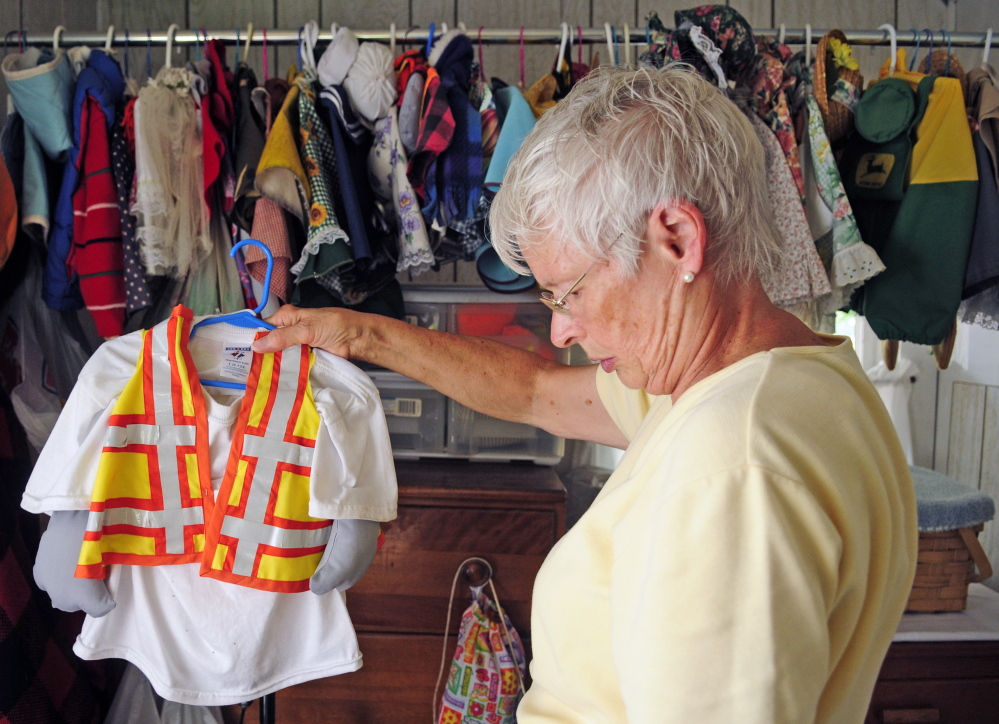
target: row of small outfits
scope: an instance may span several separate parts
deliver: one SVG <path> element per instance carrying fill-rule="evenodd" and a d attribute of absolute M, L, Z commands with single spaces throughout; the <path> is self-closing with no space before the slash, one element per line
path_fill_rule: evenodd
<path fill-rule="evenodd" d="M 403 316 L 397 272 L 416 274 L 458 259 L 472 260 L 485 242 L 490 194 L 498 187 L 507 163 L 542 111 L 568 90 L 568 75 L 548 76 L 526 93 L 497 81 L 492 89 L 480 76 L 469 38 L 457 30 L 443 35 L 429 48 L 406 51 L 395 59 L 384 45 L 359 42 L 349 28 L 333 26 L 333 40 L 316 61 L 317 25 L 304 28 L 299 71 L 259 83 L 244 59 L 230 72 L 221 40 L 206 42 L 203 58 L 184 67 L 165 67 L 140 90 L 124 74 L 110 51 L 73 48 L 67 52 L 32 49 L 3 58 L 3 70 L 16 111 L 8 117 L 0 148 L 14 186 L 22 229 L 44 255 L 44 301 L 55 311 L 89 308 L 102 338 L 160 321 L 181 301 L 201 315 L 255 306 L 267 268 L 264 252 L 254 249 L 227 259 L 234 240 L 248 236 L 262 241 L 275 256 L 271 290 L 277 299 L 305 306 L 344 306 Z M 526 283 L 483 261 L 500 275 L 500 291 L 517 291 Z"/>
<path fill-rule="evenodd" d="M 685 61 L 715 83 L 746 111 L 766 151 L 769 194 L 787 250 L 780 272 L 765 283 L 772 301 L 797 313 L 816 328 L 831 331 L 831 311 L 850 307 L 866 317 L 879 338 L 952 348 L 959 308 L 961 320 L 996 327 L 999 316 L 999 228 L 996 224 L 995 126 L 999 105 L 992 68 L 976 69 L 966 76 L 957 59 L 944 50 L 929 53 L 916 69 L 916 57 L 907 68 L 904 49 L 884 64 L 878 78 L 864 92 L 863 79 L 844 33 L 834 29 L 819 42 L 814 65 L 808 68 L 804 52 L 795 54 L 774 39 L 757 37 L 739 12 L 724 6 L 705 6 L 675 13 L 676 30 L 666 29 L 654 13 L 648 18 L 651 42 L 639 62 L 657 67 L 671 61 Z M 944 366 L 950 351 L 942 351 L 937 360 Z"/>

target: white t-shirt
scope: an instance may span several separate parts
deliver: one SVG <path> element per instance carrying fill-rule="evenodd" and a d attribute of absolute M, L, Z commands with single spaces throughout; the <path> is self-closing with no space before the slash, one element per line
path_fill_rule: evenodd
<path fill-rule="evenodd" d="M 342 593 L 271 593 L 199 576 L 199 563 L 150 567 L 111 565 L 107 583 L 117 608 L 102 618 L 87 617 L 73 651 L 83 659 L 123 658 L 137 665 L 164 699 L 190 704 L 223 705 L 249 700 L 300 682 L 355 670 L 361 667 L 361 657 Z M 388 432 L 377 389 L 365 374 L 345 360 L 317 350 L 310 380 L 321 421 L 313 460 L 309 512 L 313 517 L 387 521 L 396 517 L 397 485 Z M 106 341 L 86 365 L 34 469 L 22 499 L 22 508 L 35 513 L 89 509 L 94 478 L 114 403 L 135 369 L 141 346 L 141 332 Z M 212 488 L 219 491 L 243 392 L 203 386 L 209 425 Z M 256 331 L 224 324 L 200 328 L 188 347 L 203 379 L 219 379 L 225 345 L 249 345 Z"/>

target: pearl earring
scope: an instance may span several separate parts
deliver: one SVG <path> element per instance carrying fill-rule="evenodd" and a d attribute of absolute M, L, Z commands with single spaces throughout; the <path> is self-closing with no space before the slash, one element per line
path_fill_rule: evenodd
<path fill-rule="evenodd" d="M 688 284 L 693 283 L 695 276 L 693 272 L 688 271 L 682 277 L 684 282 Z"/>

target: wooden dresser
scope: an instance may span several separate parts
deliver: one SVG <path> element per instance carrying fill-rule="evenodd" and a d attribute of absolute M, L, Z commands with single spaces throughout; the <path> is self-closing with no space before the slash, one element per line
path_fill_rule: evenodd
<path fill-rule="evenodd" d="M 865 724 L 996 724 L 999 720 L 999 594 L 979 584 L 972 584 L 969 594 L 967 611 L 960 613 L 926 614 L 906 614 L 900 626 L 882 667 Z"/>
<path fill-rule="evenodd" d="M 386 541 L 363 580 L 347 593 L 347 603 L 365 661 L 358 672 L 310 682 L 279 691 L 276 700 L 276 721 L 282 724 L 304 722 L 314 724 L 430 721 L 433 689 L 438 676 L 449 595 L 455 573 L 464 559 L 477 555 L 491 563 L 497 594 L 529 650 L 530 602 L 534 579 L 548 551 L 565 531 L 565 489 L 551 468 L 519 465 L 419 461 L 397 463 L 399 486 L 399 518 L 383 527 Z M 470 602 L 469 587 L 459 580 L 450 627 L 452 637 L 456 634 L 461 614 Z M 246 721 L 257 721 L 256 711 L 248 712 Z"/>

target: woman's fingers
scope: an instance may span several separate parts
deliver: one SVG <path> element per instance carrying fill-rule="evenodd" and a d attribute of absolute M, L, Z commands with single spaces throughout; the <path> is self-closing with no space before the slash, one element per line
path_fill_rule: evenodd
<path fill-rule="evenodd" d="M 292 305 L 285 305 L 281 307 L 271 316 L 265 320 L 277 327 L 290 326 L 302 320 L 308 314 L 313 310 L 301 309 Z"/>
<path fill-rule="evenodd" d="M 266 336 L 254 341 L 252 347 L 254 351 L 262 353 L 273 353 L 298 344 L 309 344 L 310 330 L 303 324 L 294 323 L 290 326 L 279 327 L 269 332 Z"/>
<path fill-rule="evenodd" d="M 302 344 L 321 349 L 339 356 L 350 358 L 349 347 L 347 343 L 343 309 L 302 309 L 286 304 L 266 320 L 278 328 L 253 343 L 254 352 L 271 353 L 296 345 Z"/>

